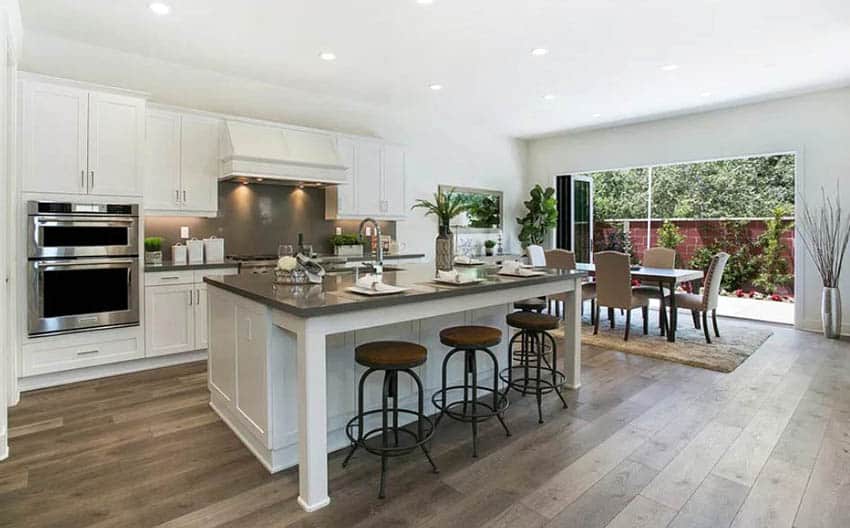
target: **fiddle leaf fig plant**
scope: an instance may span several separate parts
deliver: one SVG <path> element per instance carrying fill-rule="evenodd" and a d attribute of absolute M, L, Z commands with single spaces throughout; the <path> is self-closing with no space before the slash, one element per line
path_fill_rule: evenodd
<path fill-rule="evenodd" d="M 547 232 L 556 226 L 558 217 L 557 202 L 555 198 L 555 189 L 550 187 L 544 189 L 538 183 L 530 192 L 530 199 L 524 202 L 527 211 L 526 216 L 516 219 L 520 226 L 519 238 L 524 248 L 530 245 L 539 245 L 543 243 Z"/>

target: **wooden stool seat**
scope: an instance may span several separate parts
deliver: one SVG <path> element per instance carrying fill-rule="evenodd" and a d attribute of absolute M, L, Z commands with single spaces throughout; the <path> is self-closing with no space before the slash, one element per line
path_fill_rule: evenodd
<path fill-rule="evenodd" d="M 515 312 L 507 315 L 506 320 L 508 325 L 521 330 L 542 331 L 554 330 L 558 328 L 560 324 L 559 318 L 549 315 L 532 312 Z"/>
<path fill-rule="evenodd" d="M 533 298 L 515 302 L 514 305 L 515 309 L 526 311 L 534 311 L 539 312 L 546 308 L 547 303 L 545 299 Z"/>
<path fill-rule="evenodd" d="M 499 329 L 491 327 L 470 325 L 468 326 L 460 326 L 443 329 L 440 333 L 440 339 L 441 343 L 447 346 L 458 348 L 486 348 L 498 345 L 502 339 L 502 333 Z"/>
<path fill-rule="evenodd" d="M 390 370 L 391 369 L 409 369 L 425 364 L 427 357 L 427 349 L 415 343 L 400 341 L 374 341 L 357 346 L 355 350 L 355 360 L 358 364 L 370 368 Z"/>

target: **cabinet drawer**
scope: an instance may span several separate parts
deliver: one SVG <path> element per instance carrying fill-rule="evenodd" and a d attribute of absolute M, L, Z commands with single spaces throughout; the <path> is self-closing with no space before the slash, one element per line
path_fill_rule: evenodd
<path fill-rule="evenodd" d="M 234 267 L 232 268 L 220 268 L 196 270 L 194 272 L 194 282 L 199 284 L 203 283 L 204 277 L 213 276 L 220 276 L 235 275 L 239 273 L 238 267 Z"/>
<path fill-rule="evenodd" d="M 145 286 L 171 285 L 180 284 L 192 284 L 194 281 L 194 274 L 192 270 L 187 270 L 183 271 L 157 272 L 145 272 Z"/>
<path fill-rule="evenodd" d="M 22 376 L 28 376 L 37 375 L 130 360 L 144 358 L 144 350 L 140 347 L 138 338 L 133 337 L 102 342 L 61 347 L 41 348 L 24 346 L 22 350 Z"/>

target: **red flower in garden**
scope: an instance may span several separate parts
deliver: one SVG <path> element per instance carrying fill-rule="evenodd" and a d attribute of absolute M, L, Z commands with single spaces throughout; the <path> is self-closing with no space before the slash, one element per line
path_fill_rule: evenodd
<path fill-rule="evenodd" d="M 777 294 L 774 294 L 770 296 L 770 300 L 779 302 L 783 301 L 783 297 Z"/>
<path fill-rule="evenodd" d="M 739 289 L 734 292 L 734 293 L 736 297 L 744 297 L 744 291 L 741 289 Z"/>

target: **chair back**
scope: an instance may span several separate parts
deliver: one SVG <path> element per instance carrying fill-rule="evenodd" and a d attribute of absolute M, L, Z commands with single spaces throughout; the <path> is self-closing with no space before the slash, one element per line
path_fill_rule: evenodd
<path fill-rule="evenodd" d="M 612 251 L 604 251 L 593 254 L 596 272 L 596 280 L 597 298 L 599 305 L 611 308 L 622 308 L 627 309 L 631 308 L 632 291 L 631 282 L 630 259 L 629 254 Z"/>
<path fill-rule="evenodd" d="M 544 251 L 542 246 L 536 245 L 529 245 L 526 249 L 526 253 L 529 259 L 531 265 L 537 267 L 546 267 L 546 259 Z"/>
<path fill-rule="evenodd" d="M 676 253 L 673 249 L 662 247 L 654 247 L 646 250 L 643 259 L 643 266 L 648 268 L 671 269 L 675 268 Z"/>
<path fill-rule="evenodd" d="M 576 269 L 576 261 L 574 252 L 572 251 L 561 249 L 554 249 L 545 251 L 545 255 L 546 267 L 564 270 L 572 270 Z"/>
<path fill-rule="evenodd" d="M 702 295 L 703 295 L 702 303 L 704 311 L 709 311 L 717 308 L 723 273 L 729 258 L 728 254 L 724 252 L 720 252 L 712 257 L 711 261 L 705 276 Z"/>

